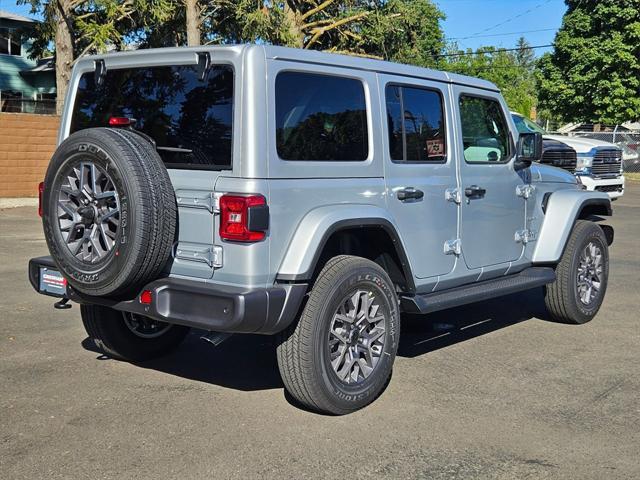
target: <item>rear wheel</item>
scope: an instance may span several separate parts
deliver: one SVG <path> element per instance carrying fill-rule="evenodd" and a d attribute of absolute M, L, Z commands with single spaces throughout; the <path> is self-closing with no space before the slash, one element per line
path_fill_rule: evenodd
<path fill-rule="evenodd" d="M 189 331 L 188 327 L 180 326 L 154 320 L 145 316 L 119 311 L 106 307 L 94 305 L 81 305 L 81 315 L 86 332 L 99 350 L 111 357 L 129 361 L 141 361 L 153 359 L 171 352 L 180 344 Z"/>
<path fill-rule="evenodd" d="M 548 311 L 553 319 L 564 323 L 583 324 L 593 319 L 602 305 L 608 282 L 609 263 L 608 244 L 603 230 L 596 224 L 590 221 L 578 220 L 575 225 L 568 240 L 566 247 L 560 262 L 556 268 L 556 281 L 546 287 L 545 302 Z"/>
<path fill-rule="evenodd" d="M 319 274 L 299 321 L 281 334 L 277 351 L 279 368 L 286 388 L 293 397 L 310 409 L 331 414 L 346 414 L 366 406 L 379 396 L 389 381 L 399 341 L 399 314 L 398 303 L 393 284 L 384 270 L 372 261 L 363 258 L 350 256 L 338 256 L 330 260 Z"/>

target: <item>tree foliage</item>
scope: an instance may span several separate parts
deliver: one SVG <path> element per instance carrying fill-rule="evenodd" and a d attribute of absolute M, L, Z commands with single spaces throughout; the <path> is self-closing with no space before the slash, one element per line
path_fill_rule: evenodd
<path fill-rule="evenodd" d="M 461 74 L 482 78 L 492 82 L 500 88 L 505 99 L 510 108 L 526 116 L 530 115 L 532 108 L 536 106 L 536 88 L 534 76 L 535 56 L 529 44 L 524 38 L 520 38 L 517 45 L 518 51 L 507 51 L 488 46 L 482 47 L 474 51 L 469 50 L 465 52 L 458 50 L 456 45 L 450 45 L 439 63 L 439 68 Z"/>
<path fill-rule="evenodd" d="M 544 55 L 540 60 L 537 74 L 540 104 L 564 120 L 609 124 L 619 124 L 627 121 L 640 119 L 640 0 L 566 0 L 568 9 L 555 40 L 555 49 L 553 53 Z"/>

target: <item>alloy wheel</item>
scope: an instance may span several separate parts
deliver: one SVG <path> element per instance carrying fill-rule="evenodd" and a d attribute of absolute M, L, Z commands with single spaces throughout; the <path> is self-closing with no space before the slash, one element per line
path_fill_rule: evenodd
<path fill-rule="evenodd" d="M 139 337 L 149 339 L 158 337 L 164 334 L 171 328 L 172 324 L 155 320 L 148 317 L 132 313 L 123 312 L 123 318 L 125 324 L 133 334 Z"/>
<path fill-rule="evenodd" d="M 57 206 L 58 224 L 63 238 L 68 249 L 76 258 L 85 263 L 94 264 L 105 258 L 114 249 L 120 228 L 120 199 L 114 183 L 112 179 L 103 168 L 91 162 L 86 161 L 75 165 L 66 174 L 58 196 Z"/>
<path fill-rule="evenodd" d="M 603 254 L 601 248 L 593 242 L 589 242 L 581 253 L 578 267 L 577 278 L 577 291 L 580 301 L 585 305 L 590 305 L 600 293 L 602 283 L 603 267 Z"/>
<path fill-rule="evenodd" d="M 375 294 L 370 290 L 357 289 L 345 297 L 334 314 L 330 325 L 328 346 L 330 362 L 334 372 L 341 381 L 350 385 L 361 383 L 372 374 L 380 362 L 384 349 L 386 326 L 386 318 Z"/>

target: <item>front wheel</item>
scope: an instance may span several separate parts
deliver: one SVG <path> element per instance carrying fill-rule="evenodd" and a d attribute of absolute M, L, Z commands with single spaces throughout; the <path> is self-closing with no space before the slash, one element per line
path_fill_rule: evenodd
<path fill-rule="evenodd" d="M 366 406 L 380 395 L 389 381 L 398 345 L 400 328 L 398 301 L 393 284 L 384 270 L 372 261 L 363 258 L 350 256 L 338 256 L 330 260 L 321 271 L 310 294 L 299 321 L 281 334 L 277 350 L 278 364 L 286 388 L 291 395 L 306 407 L 320 412 L 334 414 L 346 414 Z"/>
<path fill-rule="evenodd" d="M 153 359 L 171 352 L 180 344 L 189 331 L 188 327 L 160 322 L 144 316 L 115 310 L 107 307 L 95 305 L 81 305 L 81 315 L 83 324 L 88 335 L 98 349 L 108 356 L 128 361 L 143 361 Z"/>
<path fill-rule="evenodd" d="M 569 238 L 560 262 L 556 268 L 556 281 L 546 287 L 545 302 L 548 312 L 554 320 L 565 323 L 583 324 L 593 319 L 602 305 L 608 282 L 609 264 L 608 244 L 603 230 L 596 224 L 590 221 L 578 220 L 575 225 Z"/>

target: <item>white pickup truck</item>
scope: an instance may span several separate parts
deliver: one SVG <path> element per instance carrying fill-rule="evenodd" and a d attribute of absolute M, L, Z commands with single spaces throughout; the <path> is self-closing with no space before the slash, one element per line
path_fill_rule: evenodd
<path fill-rule="evenodd" d="M 624 194 L 625 182 L 622 165 L 623 151 L 614 144 L 589 138 L 558 135 L 551 135 L 532 121 L 518 113 L 512 111 L 512 117 L 519 133 L 543 133 L 543 139 L 544 151 L 541 163 L 545 163 L 565 169 L 574 173 L 587 190 L 606 192 L 613 201 Z"/>

